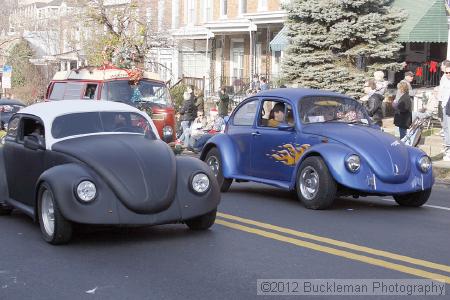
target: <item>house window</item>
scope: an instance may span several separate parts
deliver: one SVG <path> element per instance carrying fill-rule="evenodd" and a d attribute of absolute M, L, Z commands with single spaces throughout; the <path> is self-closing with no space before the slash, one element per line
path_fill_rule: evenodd
<path fill-rule="evenodd" d="M 232 66 L 231 72 L 233 79 L 239 79 L 243 78 L 244 64 L 244 42 L 236 41 L 237 42 L 232 42 L 231 57 L 232 61 L 231 62 L 231 68 Z"/>
<path fill-rule="evenodd" d="M 195 0 L 187 0 L 185 4 L 186 4 L 187 20 L 187 25 L 191 25 L 195 24 L 196 20 L 195 21 L 196 14 L 195 10 L 196 6 Z"/>
<path fill-rule="evenodd" d="M 239 3 L 239 14 L 241 14 L 241 15 L 247 12 L 247 0 L 240 0 Z"/>
<path fill-rule="evenodd" d="M 268 0 L 258 0 L 258 11 L 267 11 L 268 9 Z"/>
<path fill-rule="evenodd" d="M 212 0 L 202 0 L 203 2 L 203 6 L 204 10 L 203 15 L 204 13 L 204 22 L 208 22 L 212 20 L 213 14 L 213 9 Z"/>
<path fill-rule="evenodd" d="M 226 0 L 221 0 L 220 3 L 220 12 L 221 12 L 220 14 L 222 18 L 226 18 L 227 16 L 227 5 L 228 1 Z"/>

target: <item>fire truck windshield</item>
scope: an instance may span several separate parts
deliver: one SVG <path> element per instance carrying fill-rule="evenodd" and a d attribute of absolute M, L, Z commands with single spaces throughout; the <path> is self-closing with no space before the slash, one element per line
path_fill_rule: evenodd
<path fill-rule="evenodd" d="M 137 84 L 130 84 L 130 82 L 126 80 L 120 80 L 110 81 L 105 84 L 105 92 L 102 92 L 102 98 L 106 100 L 137 104 L 138 103 L 147 103 L 156 105 L 162 108 L 172 106 L 168 89 L 163 83 L 154 82 L 143 79 Z"/>

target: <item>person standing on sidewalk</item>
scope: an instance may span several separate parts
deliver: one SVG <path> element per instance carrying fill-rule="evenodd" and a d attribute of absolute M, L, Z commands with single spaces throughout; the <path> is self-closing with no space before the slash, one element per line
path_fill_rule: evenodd
<path fill-rule="evenodd" d="M 441 104 L 443 114 L 442 119 L 442 125 L 444 137 L 444 150 L 443 152 L 445 161 L 450 161 L 450 132 L 449 128 L 450 124 L 450 118 L 446 111 L 448 107 L 448 101 L 450 97 L 450 63 L 446 65 L 445 64 L 444 68 L 444 74 L 440 82 L 439 89 L 439 97 Z"/>
<path fill-rule="evenodd" d="M 399 82 L 405 82 L 408 87 L 408 92 L 412 102 L 414 100 L 415 92 L 412 88 L 411 83 L 413 82 L 414 78 L 414 73 L 410 71 L 409 71 L 405 73 L 405 75 L 404 79 Z M 394 108 L 394 110 L 401 96 L 401 94 L 398 89 L 397 92 L 397 93 L 393 103 Z"/>
<path fill-rule="evenodd" d="M 384 98 L 381 94 L 377 92 L 377 85 L 375 79 L 368 79 L 365 83 L 364 87 L 364 91 L 368 97 L 367 104 L 366 103 L 369 116 L 371 117 L 374 123 L 382 127 L 382 117 L 383 119 L 382 104 Z"/>
<path fill-rule="evenodd" d="M 184 102 L 179 112 L 181 117 L 181 122 L 182 134 L 179 139 L 187 148 L 189 137 L 189 128 L 192 122 L 196 118 L 197 110 L 195 105 L 193 92 L 192 88 L 188 87 L 186 91 L 183 95 Z"/>
<path fill-rule="evenodd" d="M 400 97 L 395 108 L 394 125 L 399 128 L 400 138 L 401 139 L 407 134 L 407 130 L 410 126 L 412 122 L 412 104 L 411 99 L 409 93 L 409 88 L 406 82 L 401 81 L 397 86 Z"/>
<path fill-rule="evenodd" d="M 228 95 L 226 92 L 226 88 L 224 87 L 222 87 L 219 92 L 219 104 L 218 106 L 219 116 L 223 118 L 224 117 L 228 115 L 228 109 L 230 100 Z"/>

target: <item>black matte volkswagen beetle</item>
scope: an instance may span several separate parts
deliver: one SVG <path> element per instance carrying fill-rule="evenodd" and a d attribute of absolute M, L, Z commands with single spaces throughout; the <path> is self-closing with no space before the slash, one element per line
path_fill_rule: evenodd
<path fill-rule="evenodd" d="M 208 229 L 214 223 L 220 198 L 218 186 L 210 168 L 203 162 L 195 158 L 175 156 L 167 144 L 161 141 L 150 117 L 137 109 L 121 103 L 98 101 L 62 101 L 36 104 L 22 110 L 11 118 L 4 144 L 0 146 L 0 215 L 9 214 L 14 207 L 24 212 L 39 222 L 43 237 L 50 244 L 61 244 L 69 241 L 75 223 L 106 225 L 152 225 L 172 223 L 184 223 L 192 229 Z"/>

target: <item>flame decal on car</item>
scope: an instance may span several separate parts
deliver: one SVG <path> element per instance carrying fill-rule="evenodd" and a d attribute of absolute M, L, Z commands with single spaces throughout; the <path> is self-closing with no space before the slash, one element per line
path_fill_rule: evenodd
<path fill-rule="evenodd" d="M 292 144 L 285 144 L 277 147 L 282 149 L 278 150 L 272 150 L 272 153 L 266 155 L 271 158 L 275 159 L 276 161 L 288 166 L 292 166 L 296 164 L 304 153 L 310 146 L 309 144 L 302 144 L 304 145 L 295 144 L 295 146 Z"/>

